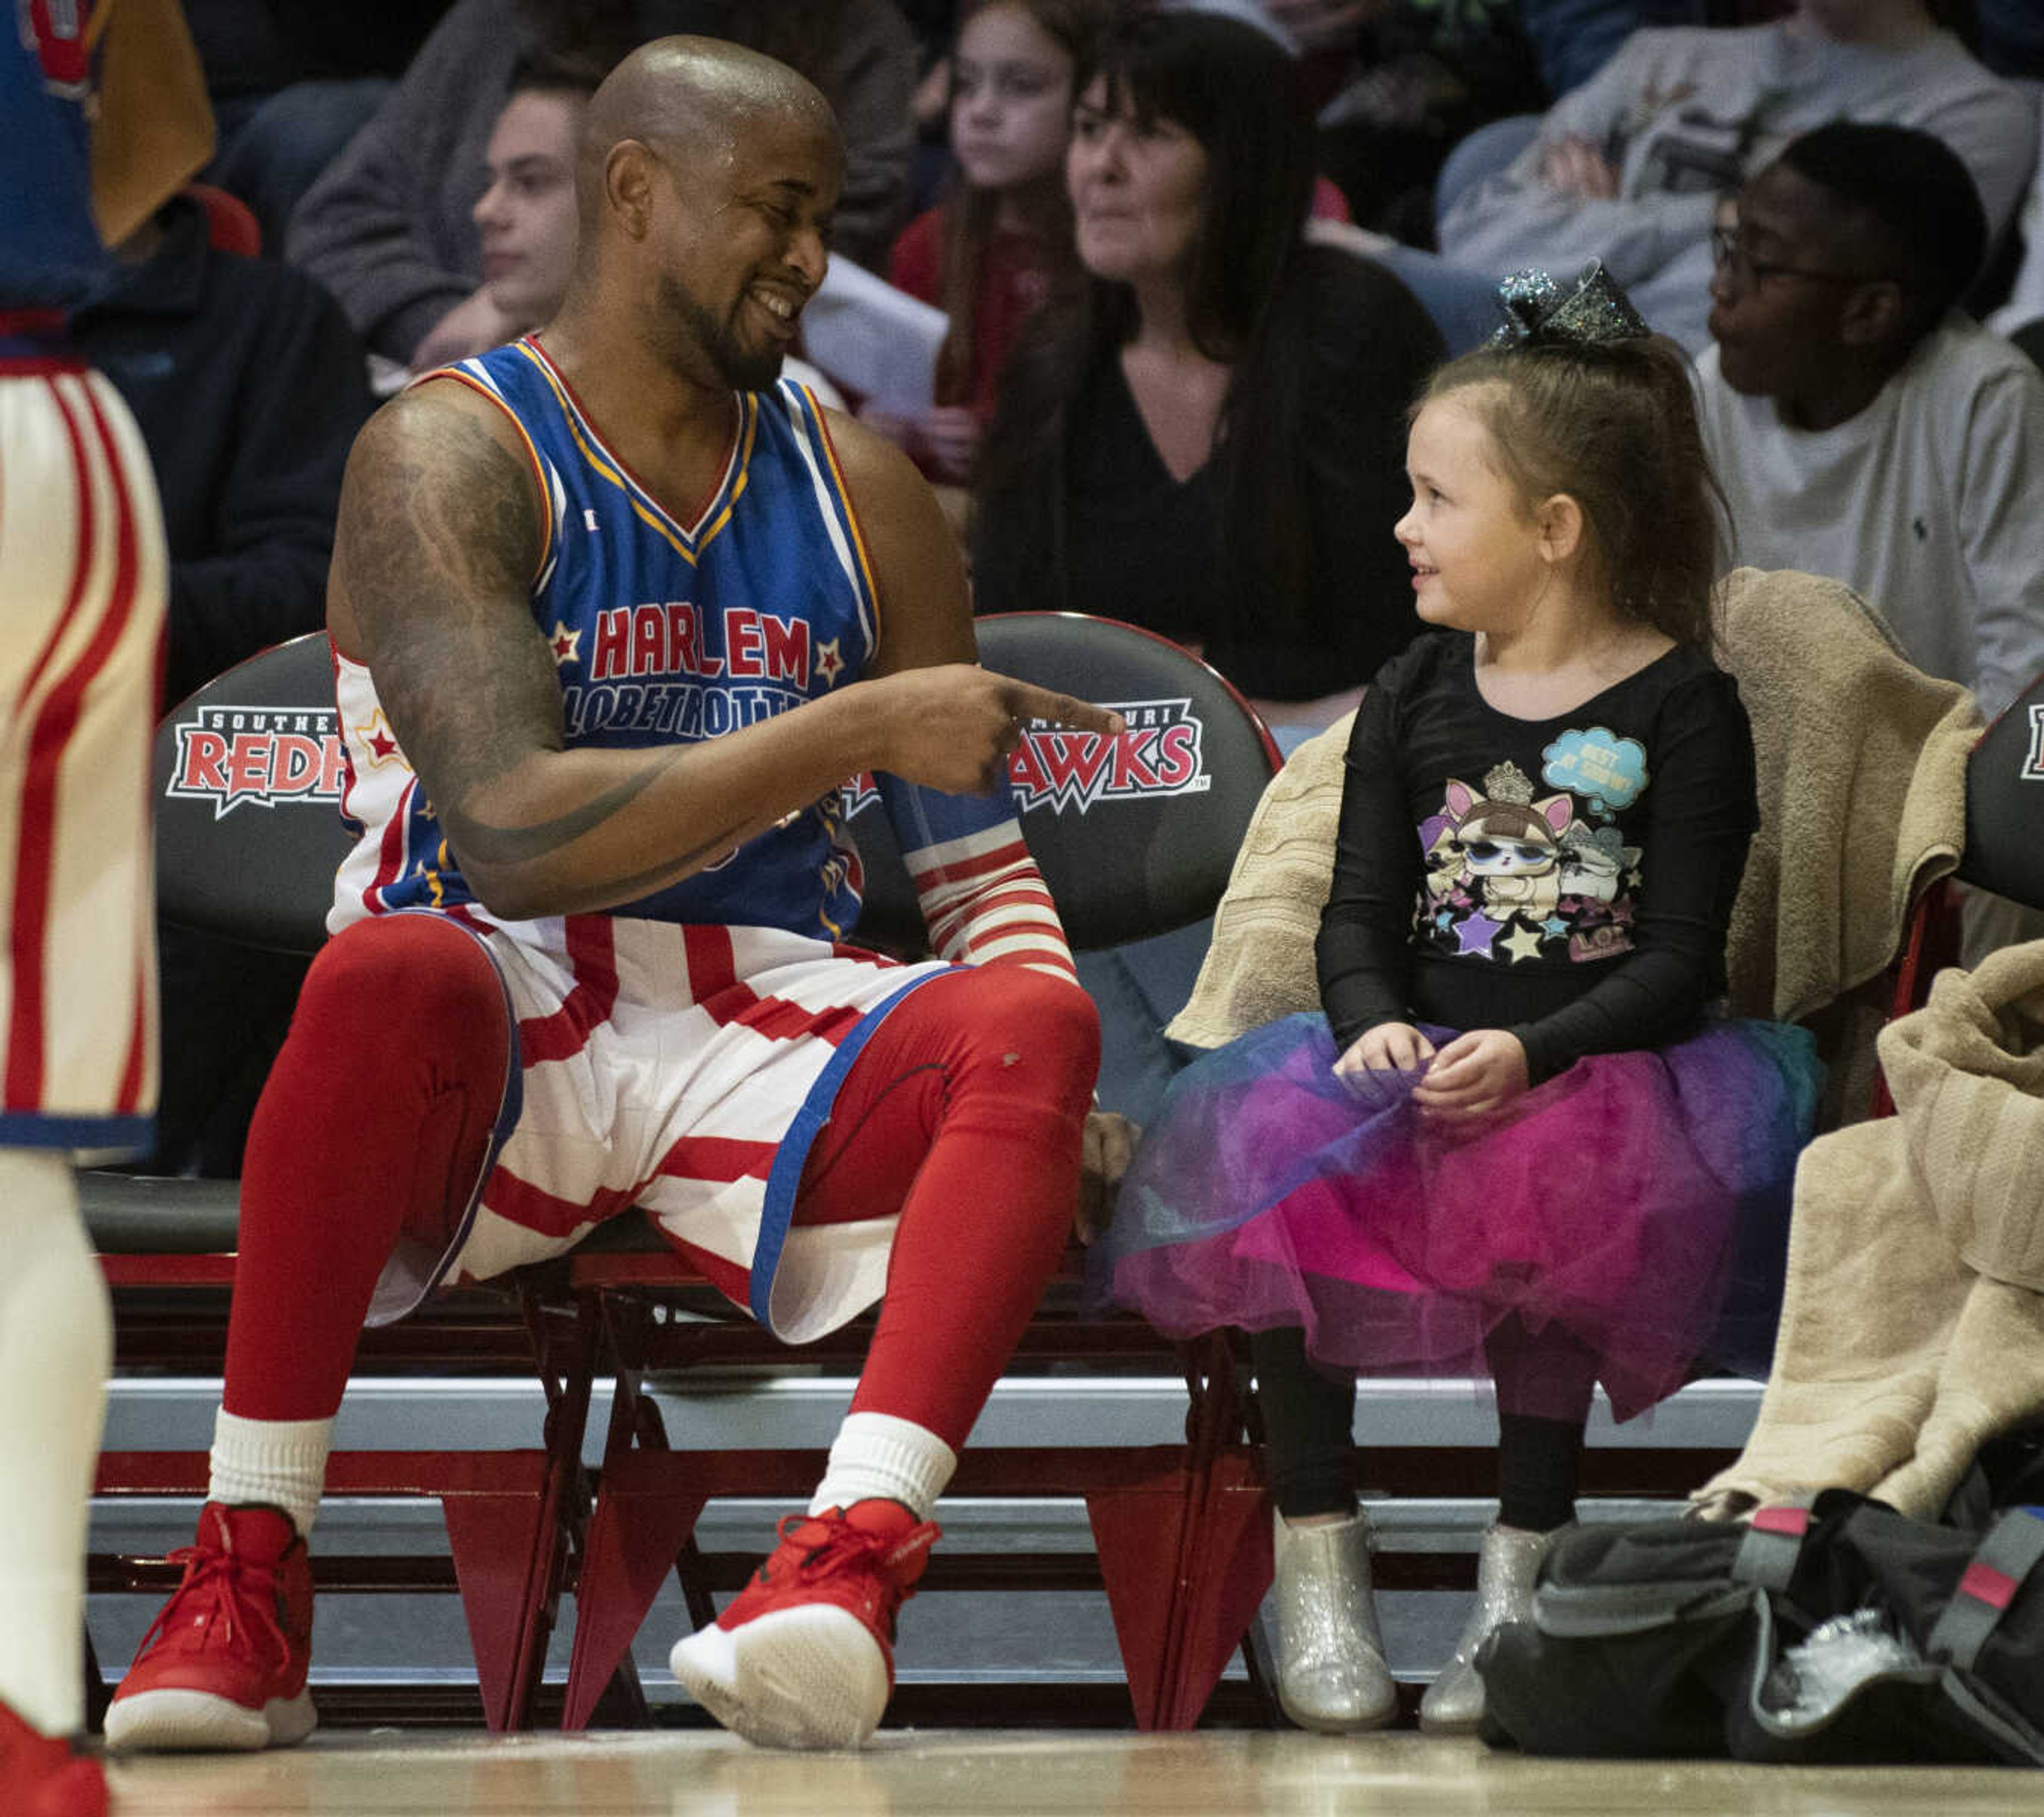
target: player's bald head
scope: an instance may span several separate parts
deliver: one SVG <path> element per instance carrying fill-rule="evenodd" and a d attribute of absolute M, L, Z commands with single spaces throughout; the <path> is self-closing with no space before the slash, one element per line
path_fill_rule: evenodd
<path fill-rule="evenodd" d="M 647 145 L 685 182 L 693 173 L 708 177 L 728 167 L 743 136 L 768 122 L 809 129 L 836 139 L 836 121 L 824 96 L 797 72 L 775 60 L 724 40 L 675 35 L 653 40 L 633 51 L 608 76 L 591 100 L 583 129 L 578 188 L 585 230 L 601 211 L 606 168 L 616 148 L 630 140 Z"/>

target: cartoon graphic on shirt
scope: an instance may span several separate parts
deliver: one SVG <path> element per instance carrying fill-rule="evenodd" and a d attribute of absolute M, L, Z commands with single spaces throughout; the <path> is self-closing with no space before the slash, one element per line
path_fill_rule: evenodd
<path fill-rule="evenodd" d="M 1448 779 L 1442 809 L 1418 828 L 1427 868 L 1424 889 L 1416 914 L 1432 939 L 1458 955 L 1518 962 L 1543 956 L 1581 961 L 1609 958 L 1631 951 L 1635 893 L 1641 883 L 1640 847 L 1626 844 L 1616 816 L 1638 800 L 1649 778 L 1642 745 L 1601 727 L 1570 729 L 1543 751 L 1542 781 L 1556 792 L 1536 797 L 1536 784 L 1514 762 L 1502 762 L 1485 774 L 1480 791 L 1459 778 Z"/>

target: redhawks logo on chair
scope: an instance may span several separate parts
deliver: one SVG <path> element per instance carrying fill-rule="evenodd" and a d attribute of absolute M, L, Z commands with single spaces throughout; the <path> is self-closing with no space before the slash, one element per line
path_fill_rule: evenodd
<path fill-rule="evenodd" d="M 2031 704 L 2028 709 L 2030 739 L 2029 751 L 2019 774 L 2022 780 L 2044 782 L 2044 701 Z"/>
<path fill-rule="evenodd" d="M 1055 811 L 1085 812 L 1097 803 L 1206 792 L 1212 782 L 1203 763 L 1203 723 L 1191 713 L 1189 699 L 1101 703 L 1122 715 L 1128 729 L 1115 739 L 1032 723 L 1010 760 L 1010 774 L 1022 812 L 1047 805 Z"/>
<path fill-rule="evenodd" d="M 281 803 L 316 802 L 329 806 L 340 798 L 345 770 L 336 709 L 222 705 L 202 708 L 190 719 L 177 724 L 177 759 L 166 793 L 167 797 L 210 801 L 216 820 L 245 802 L 271 808 Z"/>
<path fill-rule="evenodd" d="M 1203 723 L 1191 713 L 1189 699 L 1132 703 L 1101 702 L 1124 716 L 1128 729 L 1116 739 L 1032 722 L 1009 760 L 1009 774 L 1020 813 L 1041 808 L 1085 813 L 1094 803 L 1207 792 L 1212 782 L 1203 764 Z M 844 785 L 840 797 L 844 817 L 853 817 L 880 799 L 870 773 L 863 773 Z"/>

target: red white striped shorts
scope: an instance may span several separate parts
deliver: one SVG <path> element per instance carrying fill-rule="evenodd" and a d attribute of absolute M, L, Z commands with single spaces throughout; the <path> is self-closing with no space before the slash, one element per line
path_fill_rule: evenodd
<path fill-rule="evenodd" d="M 60 358 L 0 361 L 0 1145 L 132 1151 L 148 1146 L 156 1091 L 157 1048 L 148 776 L 162 658 L 167 578 L 163 536 L 148 453 L 119 395 L 99 376 Z"/>
<path fill-rule="evenodd" d="M 402 1243 L 378 1289 L 371 1323 L 401 1317 L 438 1281 L 481 1280 L 567 1251 L 598 1223 L 635 1205 L 645 1208 L 668 1234 L 709 1253 L 747 1266 L 757 1241 L 769 1174 L 779 1145 L 845 1035 L 916 976 L 951 969 L 939 961 L 913 966 L 774 928 L 693 926 L 595 914 L 506 925 L 470 907 L 450 916 L 480 939 L 498 966 L 516 1028 L 521 1103 L 467 1224 L 438 1253 Z M 895 1217 L 794 1228 L 777 1275 L 775 1328 L 796 1343 L 833 1328 L 882 1296 Z"/>

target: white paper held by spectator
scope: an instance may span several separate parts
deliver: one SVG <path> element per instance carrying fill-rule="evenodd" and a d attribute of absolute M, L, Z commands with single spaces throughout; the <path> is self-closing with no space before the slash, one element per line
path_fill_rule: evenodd
<path fill-rule="evenodd" d="M 924 410 L 932 406 L 936 358 L 948 327 L 947 316 L 846 259 L 832 260 L 824 282 L 802 310 L 803 347 L 808 359 L 832 378 L 869 403 L 900 411 Z"/>

